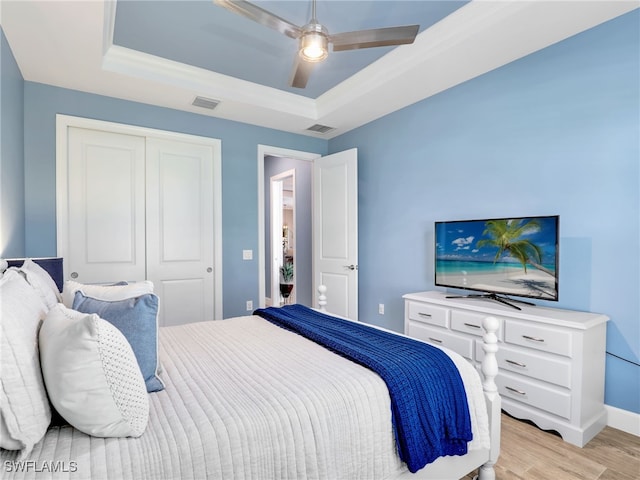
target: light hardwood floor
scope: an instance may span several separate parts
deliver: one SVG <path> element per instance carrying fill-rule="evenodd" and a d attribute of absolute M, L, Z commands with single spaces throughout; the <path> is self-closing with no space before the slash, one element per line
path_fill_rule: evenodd
<path fill-rule="evenodd" d="M 582 449 L 565 442 L 558 436 L 552 433 L 543 431 L 532 425 L 503 414 L 502 419 L 501 453 L 495 469 L 497 480 L 640 480 L 640 438 L 608 426 Z M 471 480 L 474 475 L 468 475 L 461 480 Z"/>

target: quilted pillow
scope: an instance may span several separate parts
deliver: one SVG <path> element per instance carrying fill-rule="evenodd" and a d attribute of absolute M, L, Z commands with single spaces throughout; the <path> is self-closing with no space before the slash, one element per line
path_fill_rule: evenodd
<path fill-rule="evenodd" d="M 27 455 L 35 444 L 43 437 L 51 421 L 51 412 L 42 376 L 38 347 L 38 334 L 42 320 L 46 317 L 47 308 L 39 296 L 18 271 L 9 268 L 0 279 L 0 316 L 1 320 L 0 349 L 0 434 L 0 447 L 9 450 L 23 450 L 23 454 Z"/>
<path fill-rule="evenodd" d="M 85 314 L 68 309 L 61 303 L 49 311 L 40 331 L 40 353 L 43 375 L 51 403 L 65 420 L 79 430 L 89 435 L 100 437 L 139 437 L 145 431 L 149 417 L 149 401 L 143 378 L 130 345 L 119 330 L 95 314 Z"/>
<path fill-rule="evenodd" d="M 16 271 L 23 276 L 39 296 L 44 303 L 48 310 L 57 304 L 62 299 L 54 281 L 49 274 L 45 270 L 30 259 L 26 259 L 21 267 L 10 267 L 7 271 L 11 270 Z"/>
<path fill-rule="evenodd" d="M 87 296 L 98 299 L 108 301 L 117 301 L 141 296 L 141 295 L 153 293 L 154 289 L 153 283 L 147 280 L 138 282 L 128 283 L 124 282 L 112 285 L 99 285 L 83 284 L 73 281 L 66 281 L 63 287 L 62 300 L 67 308 L 72 308 L 76 292 L 81 291 Z"/>
<path fill-rule="evenodd" d="M 47 286 L 56 297 L 59 302 L 63 301 L 61 296 L 55 281 L 47 271 L 31 259 L 27 258 L 22 265 L 20 269 L 31 273 L 38 276 L 42 283 Z"/>
<path fill-rule="evenodd" d="M 129 342 L 134 352 L 143 375 L 148 393 L 163 390 L 164 386 L 158 375 L 158 309 L 159 301 L 157 296 L 153 294 L 147 294 L 134 298 L 116 301 L 104 301 L 86 295 L 81 291 L 76 291 L 73 309 L 84 313 L 95 313 L 118 328 Z"/>

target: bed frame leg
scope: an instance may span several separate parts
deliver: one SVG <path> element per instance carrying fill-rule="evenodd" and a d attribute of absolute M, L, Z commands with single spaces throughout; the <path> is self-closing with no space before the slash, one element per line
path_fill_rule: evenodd
<path fill-rule="evenodd" d="M 322 312 L 326 312 L 327 297 L 326 296 L 327 287 L 325 285 L 321 285 L 319 286 L 318 287 L 318 309 Z"/>
<path fill-rule="evenodd" d="M 498 349 L 498 343 L 497 332 L 499 328 L 499 321 L 493 317 L 488 317 L 483 320 L 483 325 L 485 332 L 483 336 L 483 348 L 485 355 L 481 367 L 484 376 L 483 387 L 489 421 L 489 430 L 491 441 L 489 461 L 480 467 L 477 478 L 480 480 L 495 480 L 496 478 L 494 467 L 497 461 L 500 450 L 501 422 L 501 401 L 495 379 L 498 373 L 498 365 L 496 357 L 496 353 Z"/>
<path fill-rule="evenodd" d="M 496 478 L 494 467 L 494 465 L 488 462 L 481 466 L 478 474 L 475 478 L 478 480 L 495 480 Z"/>

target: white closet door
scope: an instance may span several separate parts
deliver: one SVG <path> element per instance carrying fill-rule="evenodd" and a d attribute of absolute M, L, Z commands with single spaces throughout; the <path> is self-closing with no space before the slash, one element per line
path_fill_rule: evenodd
<path fill-rule="evenodd" d="M 153 282 L 160 301 L 160 325 L 165 326 L 214 319 L 214 259 L 213 147 L 164 139 L 147 138 L 147 278 Z"/>
<path fill-rule="evenodd" d="M 82 283 L 105 283 L 123 280 L 134 281 L 145 279 L 145 141 L 144 137 L 111 133 L 81 128 L 69 128 L 68 183 L 68 223 L 67 269 L 71 278 Z"/>

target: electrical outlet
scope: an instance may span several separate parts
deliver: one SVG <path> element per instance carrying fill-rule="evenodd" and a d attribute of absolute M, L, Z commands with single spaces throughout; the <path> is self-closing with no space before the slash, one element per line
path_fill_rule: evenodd
<path fill-rule="evenodd" d="M 247 300 L 246 303 L 246 310 L 248 311 L 252 311 L 253 309 L 253 301 L 251 300 Z"/>
<path fill-rule="evenodd" d="M 378 312 L 380 315 L 384 315 L 384 304 L 380 303 L 378 306 Z"/>

